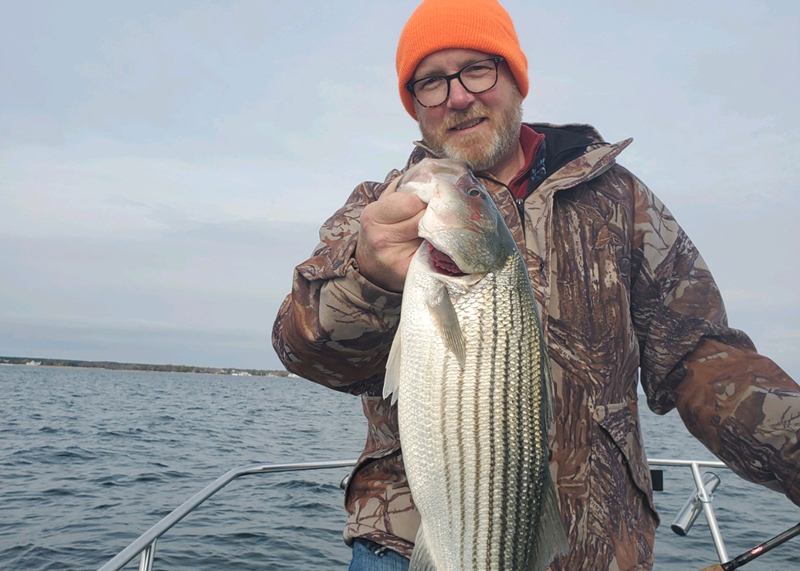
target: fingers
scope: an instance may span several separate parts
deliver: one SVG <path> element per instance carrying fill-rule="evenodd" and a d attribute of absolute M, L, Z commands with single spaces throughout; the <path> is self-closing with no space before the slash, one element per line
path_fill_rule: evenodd
<path fill-rule="evenodd" d="M 388 195 L 384 194 L 379 200 L 369 205 L 365 209 L 365 214 L 369 209 L 369 215 L 373 223 L 380 224 L 391 224 L 400 223 L 407 220 L 420 217 L 427 205 L 413 194 L 399 193 L 394 192 Z"/>
<path fill-rule="evenodd" d="M 425 212 L 426 204 L 415 195 L 396 192 L 397 178 L 387 188 L 378 200 L 366 206 L 361 215 L 361 229 L 355 255 L 361 274 L 376 284 L 390 291 L 402 291 L 406 275 L 410 261 L 422 241 L 418 235 L 418 224 Z"/>

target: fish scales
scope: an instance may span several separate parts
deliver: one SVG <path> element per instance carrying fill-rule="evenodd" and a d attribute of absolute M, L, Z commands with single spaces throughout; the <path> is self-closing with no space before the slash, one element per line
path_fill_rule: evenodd
<path fill-rule="evenodd" d="M 549 395 L 547 388 L 547 361 L 535 303 L 523 260 L 489 195 L 463 165 L 454 161 L 424 161 L 408 172 L 397 189 L 409 187 L 429 204 L 420 224 L 420 236 L 426 239 L 411 262 L 405 284 L 400 326 L 388 361 L 385 394 L 398 398 L 401 447 L 412 496 L 422 518 L 410 571 L 480 570 L 537 571 L 545 567 L 556 553 L 564 551 L 566 540 L 549 474 L 547 442 Z M 458 267 L 462 275 L 442 275 L 435 260 L 450 257 L 447 268 Z"/>
<path fill-rule="evenodd" d="M 503 568 L 504 559 L 521 560 L 527 555 L 521 546 L 526 543 L 525 538 L 511 545 L 509 551 L 501 552 L 498 537 L 515 537 L 520 513 L 528 527 L 532 527 L 528 514 L 534 513 L 535 499 L 529 489 L 538 478 L 533 459 L 547 455 L 542 446 L 541 427 L 534 426 L 535 408 L 540 400 L 535 386 L 522 380 L 525 372 L 533 369 L 532 357 L 536 350 L 525 331 L 531 329 L 530 307 L 523 313 L 521 300 L 511 300 L 510 311 L 474 311 L 475 302 L 489 296 L 495 308 L 502 307 L 495 287 L 485 287 L 473 299 L 464 295 L 455 305 L 468 347 L 466 363 L 462 370 L 456 358 L 442 346 L 428 345 L 430 360 L 418 359 L 408 373 L 423 383 L 417 390 L 409 389 L 420 398 L 439 395 L 436 407 L 412 398 L 403 401 L 411 411 L 407 417 L 410 427 L 404 430 L 404 454 L 409 472 L 415 473 L 415 461 L 420 461 L 419 471 L 426 474 L 443 473 L 443 487 L 433 477 L 415 487 L 415 498 L 423 496 L 427 491 L 435 497 L 445 491 L 441 502 L 435 500 L 430 511 L 441 524 L 441 533 L 447 536 L 450 529 L 458 529 L 460 537 L 446 540 L 448 544 L 461 544 L 463 553 L 458 568 L 473 569 Z M 505 378 L 505 383 L 480 381 L 493 378 Z M 530 506 L 524 512 L 514 513 L 517 505 Z M 426 337 L 410 330 L 410 335 L 422 341 Z M 492 286 L 492 277 L 487 277 L 484 284 Z M 441 443 L 435 440 L 440 433 Z"/>

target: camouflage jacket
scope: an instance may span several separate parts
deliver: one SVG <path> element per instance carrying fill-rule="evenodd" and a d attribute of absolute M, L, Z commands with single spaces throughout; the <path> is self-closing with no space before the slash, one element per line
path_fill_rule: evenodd
<path fill-rule="evenodd" d="M 650 409 L 661 414 L 677 407 L 690 432 L 742 477 L 782 491 L 800 506 L 800 445 L 800 389 L 777 365 L 757 353 L 747 335 L 728 326 L 721 295 L 703 259 L 664 205 L 646 186 L 614 160 L 632 140 L 608 145 L 590 125 L 530 125 L 549 130 L 545 140 L 553 153 L 552 132 L 591 139 L 583 154 L 552 172 L 519 208 L 505 186 L 488 185 L 525 258 L 540 309 L 553 366 L 555 425 L 550 436 L 553 456 L 551 465 L 570 542 L 570 553 L 551 564 L 553 570 L 651 570 L 655 532 L 658 522 L 638 417 L 637 382 L 640 378 Z M 366 445 L 346 488 L 346 542 L 360 535 L 410 556 L 418 520 L 405 477 L 398 435 L 396 410 L 380 397 L 385 363 L 399 316 L 401 295 L 380 289 L 360 275 L 353 258 L 363 206 L 375 200 L 400 171 L 391 171 L 383 183 L 363 182 L 320 230 L 321 242 L 311 258 L 296 267 L 292 291 L 281 307 L 273 331 L 273 344 L 288 370 L 329 387 L 360 395 L 369 426 Z M 419 146 L 411 155 L 406 168 L 431 154 Z"/>

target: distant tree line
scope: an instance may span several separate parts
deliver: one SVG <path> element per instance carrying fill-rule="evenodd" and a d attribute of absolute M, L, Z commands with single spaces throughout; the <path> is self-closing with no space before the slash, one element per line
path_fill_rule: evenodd
<path fill-rule="evenodd" d="M 0 357 L 0 364 L 27 365 L 25 364 L 47 366 L 95 368 L 114 370 L 128 370 L 166 372 L 193 373 L 236 375 L 267 376 L 284 377 L 289 375 L 286 370 L 275 371 L 252 369 L 202 367 L 182 365 L 162 364 L 123 363 L 108 361 L 91 361 L 22 357 Z"/>

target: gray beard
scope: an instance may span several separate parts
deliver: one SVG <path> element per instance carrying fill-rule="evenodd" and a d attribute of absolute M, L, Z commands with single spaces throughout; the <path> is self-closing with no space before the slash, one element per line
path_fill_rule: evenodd
<path fill-rule="evenodd" d="M 494 133 L 488 145 L 484 149 L 466 148 L 455 145 L 447 141 L 441 142 L 435 131 L 427 129 L 421 121 L 419 125 L 421 133 L 426 144 L 441 157 L 468 161 L 476 171 L 489 171 L 503 160 L 515 147 L 519 139 L 523 113 L 520 99 L 519 104 L 511 107 L 501 118 L 500 129 Z"/>

